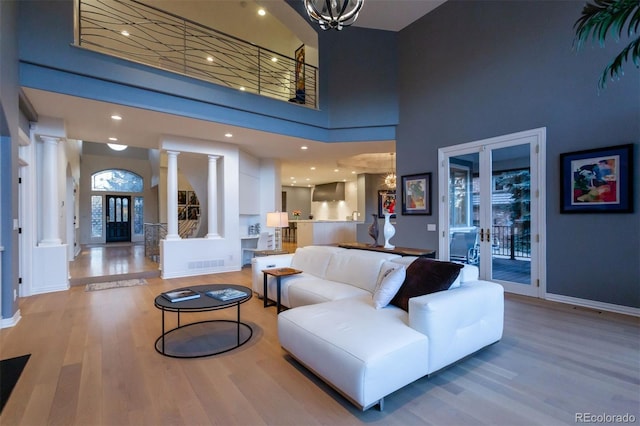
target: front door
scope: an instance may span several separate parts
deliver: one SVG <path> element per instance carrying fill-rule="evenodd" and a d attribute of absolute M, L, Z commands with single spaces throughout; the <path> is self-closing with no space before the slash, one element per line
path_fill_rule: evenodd
<path fill-rule="evenodd" d="M 544 199 L 540 191 L 542 181 L 540 152 L 544 147 L 545 132 L 543 128 L 442 149 L 438 151 L 441 159 L 440 192 L 445 195 L 440 206 L 441 230 L 439 250 L 448 259 L 476 265 L 480 268 L 480 278 L 498 282 L 509 292 L 539 297 L 545 292 L 541 289 L 543 274 L 540 265 L 543 229 L 540 219 Z"/>
<path fill-rule="evenodd" d="M 131 242 L 131 224 L 130 222 L 131 196 L 112 195 L 106 195 L 106 203 L 107 207 L 106 212 L 106 242 Z"/>

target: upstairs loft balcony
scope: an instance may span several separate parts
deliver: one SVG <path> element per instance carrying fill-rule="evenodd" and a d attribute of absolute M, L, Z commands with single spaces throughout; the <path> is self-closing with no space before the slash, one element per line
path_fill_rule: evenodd
<path fill-rule="evenodd" d="M 296 58 L 288 57 L 192 21 L 133 0 L 77 0 L 77 20 L 76 45 L 80 47 L 224 86 L 317 109 L 317 68 L 304 62 L 304 49 L 296 50 Z"/>

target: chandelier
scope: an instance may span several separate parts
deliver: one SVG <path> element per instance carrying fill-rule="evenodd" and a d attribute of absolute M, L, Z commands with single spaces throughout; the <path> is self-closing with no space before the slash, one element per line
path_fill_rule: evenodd
<path fill-rule="evenodd" d="M 392 158 L 391 165 L 392 165 L 391 170 L 385 177 L 384 180 L 384 184 L 390 189 L 396 189 L 396 176 L 394 164 L 394 153 L 390 153 L 390 154 Z"/>
<path fill-rule="evenodd" d="M 331 29 L 342 30 L 343 27 L 349 26 L 354 23 L 365 0 L 303 0 L 307 12 L 310 18 L 315 22 L 324 30 Z"/>

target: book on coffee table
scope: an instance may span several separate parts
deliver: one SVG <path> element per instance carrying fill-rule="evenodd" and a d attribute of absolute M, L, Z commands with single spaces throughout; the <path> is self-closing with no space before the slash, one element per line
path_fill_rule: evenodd
<path fill-rule="evenodd" d="M 227 289 L 215 290 L 204 292 L 209 296 L 221 301 L 226 301 L 244 297 L 246 297 L 247 293 L 243 291 L 231 288 L 225 288 Z"/>
<path fill-rule="evenodd" d="M 192 290 L 188 289 L 184 289 L 180 290 L 172 291 L 162 293 L 162 296 L 166 299 L 172 302 L 177 302 L 189 300 L 199 298 L 200 294 Z"/>

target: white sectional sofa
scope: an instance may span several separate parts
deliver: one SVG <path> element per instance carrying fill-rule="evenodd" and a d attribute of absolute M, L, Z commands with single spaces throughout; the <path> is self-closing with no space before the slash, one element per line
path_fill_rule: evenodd
<path fill-rule="evenodd" d="M 290 308 L 278 315 L 278 332 L 281 345 L 286 351 L 361 409 L 365 410 L 375 405 L 382 409 L 385 396 L 420 378 L 435 372 L 501 339 L 503 330 L 504 300 L 502 287 L 495 283 L 478 280 L 478 267 L 465 264 L 449 289 L 408 299 L 407 311 L 391 304 L 377 309 L 373 299 L 379 284 L 388 271 L 401 268 L 408 272 L 416 258 L 383 253 L 326 246 L 309 246 L 295 250 L 295 254 L 259 257 L 252 260 L 253 290 L 263 297 L 263 269 L 290 267 L 302 270 L 301 274 L 282 278 L 281 299 L 283 305 Z M 268 279 L 268 297 L 276 299 L 276 279 Z"/>

